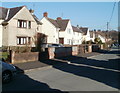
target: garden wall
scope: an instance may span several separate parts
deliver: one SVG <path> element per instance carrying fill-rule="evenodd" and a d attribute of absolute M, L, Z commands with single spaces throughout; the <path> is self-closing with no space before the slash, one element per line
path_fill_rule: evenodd
<path fill-rule="evenodd" d="M 19 53 L 15 53 L 13 50 L 11 53 L 11 62 L 12 64 L 21 63 L 34 61 L 38 61 L 39 59 L 39 52 L 33 52 Z"/>

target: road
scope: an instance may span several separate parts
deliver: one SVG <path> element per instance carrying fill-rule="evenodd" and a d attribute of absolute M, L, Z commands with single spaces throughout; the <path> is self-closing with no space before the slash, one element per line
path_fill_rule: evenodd
<path fill-rule="evenodd" d="M 25 72 L 25 74 L 19 74 L 11 83 L 3 85 L 3 91 L 35 91 L 46 90 L 51 91 L 49 90 L 68 91 L 118 91 L 119 88 L 120 90 L 119 82 L 120 84 L 120 78 L 119 59 L 119 53 L 117 49 L 112 49 L 111 51 L 106 53 L 94 56 L 93 57 L 83 58 L 76 56 L 72 56 L 71 58 L 67 58 L 59 59 L 59 62 L 62 61 L 62 63 L 54 65 L 53 66 L 52 68 L 44 69 L 37 69 Z"/>

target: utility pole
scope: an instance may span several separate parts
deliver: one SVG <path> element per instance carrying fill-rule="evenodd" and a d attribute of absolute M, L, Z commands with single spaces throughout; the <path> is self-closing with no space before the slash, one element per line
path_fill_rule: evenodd
<path fill-rule="evenodd" d="M 107 32 L 108 30 L 109 22 L 107 22 Z"/>
<path fill-rule="evenodd" d="M 106 38 L 107 43 L 108 41 L 108 30 L 109 22 L 107 22 L 107 27 Z M 107 51 L 108 49 L 108 43 L 107 45 Z"/>

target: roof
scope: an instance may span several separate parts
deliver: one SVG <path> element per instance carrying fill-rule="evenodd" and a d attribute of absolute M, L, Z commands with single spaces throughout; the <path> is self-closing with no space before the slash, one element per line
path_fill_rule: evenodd
<path fill-rule="evenodd" d="M 7 14 L 7 10 L 9 9 L 2 7 L 0 7 L 0 19 L 5 19 Z"/>
<path fill-rule="evenodd" d="M 65 31 L 66 28 L 68 24 L 69 20 L 70 19 L 64 19 L 66 20 L 61 19 L 63 20 L 56 20 L 56 21 L 60 28 L 60 31 Z"/>
<path fill-rule="evenodd" d="M 88 28 L 86 27 L 81 27 L 79 29 L 84 33 L 82 34 L 86 35 L 88 30 Z"/>
<path fill-rule="evenodd" d="M 73 30 L 73 31 L 82 33 L 82 32 L 78 27 L 72 26 Z"/>
<path fill-rule="evenodd" d="M 104 37 L 106 36 L 105 33 L 101 32 L 102 31 L 98 31 L 97 30 L 96 35 L 100 35 Z"/>
<path fill-rule="evenodd" d="M 42 25 L 43 23 L 39 21 L 39 20 L 34 14 L 32 15 L 35 20 L 37 24 Z"/>
<path fill-rule="evenodd" d="M 70 19 L 66 19 L 56 20 L 46 17 L 47 20 L 48 18 L 48 21 L 52 23 L 56 28 L 60 28 L 60 31 L 65 31 L 66 28 L 68 24 L 69 20 Z"/>
<path fill-rule="evenodd" d="M 46 17 L 46 19 L 47 19 L 57 28 L 59 28 L 59 26 L 57 22 L 53 19 Z"/>
<path fill-rule="evenodd" d="M 5 21 L 5 22 L 9 21 L 17 12 L 21 10 L 24 6 L 19 6 L 21 7 L 9 8 L 0 7 L 0 19 L 6 20 Z"/>

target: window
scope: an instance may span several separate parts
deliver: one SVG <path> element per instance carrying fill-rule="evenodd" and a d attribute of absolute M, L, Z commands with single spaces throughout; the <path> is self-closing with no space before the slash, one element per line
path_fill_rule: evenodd
<path fill-rule="evenodd" d="M 27 21 L 25 20 L 18 20 L 18 27 L 21 28 L 27 28 Z"/>
<path fill-rule="evenodd" d="M 71 43 L 71 39 L 67 39 L 67 43 L 70 44 Z"/>
<path fill-rule="evenodd" d="M 20 45 L 25 45 L 26 43 L 26 37 L 17 37 L 17 44 Z"/>
<path fill-rule="evenodd" d="M 31 44 L 31 37 L 28 37 L 28 44 Z"/>
<path fill-rule="evenodd" d="M 31 21 L 28 21 L 28 26 L 30 30 L 31 27 Z"/>
<path fill-rule="evenodd" d="M 71 29 L 69 28 L 68 27 L 67 31 L 70 35 L 71 33 Z"/>
<path fill-rule="evenodd" d="M 22 20 L 18 20 L 17 27 L 22 28 L 29 28 L 30 30 L 31 26 L 31 21 Z"/>
<path fill-rule="evenodd" d="M 39 31 L 39 27 L 37 27 L 37 31 Z"/>

